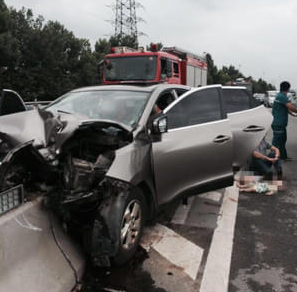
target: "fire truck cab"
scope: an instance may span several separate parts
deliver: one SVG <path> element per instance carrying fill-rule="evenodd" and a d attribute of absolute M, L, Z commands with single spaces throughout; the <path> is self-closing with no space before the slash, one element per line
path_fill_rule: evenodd
<path fill-rule="evenodd" d="M 150 51 L 144 51 L 144 49 L 136 50 L 125 47 L 112 48 L 110 54 L 106 55 L 103 65 L 102 84 L 125 84 L 129 83 L 136 84 L 152 84 L 159 83 L 182 84 L 194 87 L 202 86 L 207 84 L 207 64 L 205 58 L 198 56 L 176 47 L 163 48 L 161 51 L 157 51 L 156 46 L 152 46 Z"/>

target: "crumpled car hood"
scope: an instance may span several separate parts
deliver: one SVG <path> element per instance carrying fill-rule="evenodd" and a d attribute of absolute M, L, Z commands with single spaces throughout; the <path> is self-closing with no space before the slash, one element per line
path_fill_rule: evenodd
<path fill-rule="evenodd" d="M 47 147 L 50 142 L 55 143 L 56 145 L 56 149 L 61 147 L 68 138 L 73 135 L 75 131 L 83 127 L 95 126 L 104 127 L 114 127 L 126 132 L 128 139 L 132 141 L 132 128 L 129 127 L 123 124 L 108 120 L 102 120 L 86 119 L 86 117 L 80 115 L 61 112 L 56 115 L 48 111 L 40 109 L 35 109 L 33 110 L 7 115 L 0 117 L 0 139 L 9 142 L 14 147 L 18 145 L 29 141 L 33 141 L 33 146 L 39 148 Z"/>
<path fill-rule="evenodd" d="M 35 146 L 39 145 L 44 147 L 47 145 L 46 136 L 46 131 L 45 122 L 50 119 L 50 115 L 45 116 L 38 110 L 33 110 L 29 111 L 2 116 L 0 118 L 0 136 L 2 140 L 8 141 L 13 144 L 13 146 L 33 140 Z"/>

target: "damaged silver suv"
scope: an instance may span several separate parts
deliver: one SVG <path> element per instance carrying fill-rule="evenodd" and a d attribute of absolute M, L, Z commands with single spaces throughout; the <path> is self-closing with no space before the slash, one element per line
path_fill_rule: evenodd
<path fill-rule="evenodd" d="M 192 89 L 186 86 L 161 84 L 148 87 L 128 86 L 102 86 L 82 88 L 69 92 L 42 109 L 26 110 L 13 114 L 13 105 L 3 93 L 0 103 L 0 191 L 6 191 L 19 185 L 23 186 L 25 196 L 29 193 L 42 190 L 48 199 L 49 204 L 60 216 L 68 230 L 77 236 L 96 265 L 105 266 L 110 264 L 110 260 L 116 264 L 123 264 L 132 257 L 139 243 L 145 221 L 154 218 L 160 206 L 180 196 L 187 196 L 218 188 L 233 185 L 233 167 L 244 165 L 271 125 L 271 114 L 262 106 L 255 105 L 251 97 L 244 88 L 215 85 Z"/>

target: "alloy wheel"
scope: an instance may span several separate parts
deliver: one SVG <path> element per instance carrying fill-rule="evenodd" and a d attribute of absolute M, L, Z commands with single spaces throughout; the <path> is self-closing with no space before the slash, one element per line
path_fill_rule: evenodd
<path fill-rule="evenodd" d="M 133 247 L 134 244 L 138 237 L 141 227 L 142 214 L 141 209 L 140 202 L 137 200 L 132 200 L 127 206 L 124 212 L 124 213 L 121 226 L 121 244 L 123 249 L 127 250 Z"/>

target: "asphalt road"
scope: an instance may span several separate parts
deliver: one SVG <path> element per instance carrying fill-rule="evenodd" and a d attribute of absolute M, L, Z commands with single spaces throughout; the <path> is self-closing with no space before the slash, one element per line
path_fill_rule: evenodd
<path fill-rule="evenodd" d="M 283 162 L 284 179 L 287 185 L 286 190 L 279 192 L 276 196 L 271 196 L 240 194 L 239 199 L 238 213 L 236 223 L 234 247 L 232 257 L 229 290 L 231 292 L 244 292 L 248 291 L 259 292 L 297 292 L 297 286 L 297 178 L 297 133 L 296 129 L 297 123 L 297 118 L 290 117 L 288 132 L 288 140 L 287 147 L 288 153 L 294 160 L 290 162 Z"/>
<path fill-rule="evenodd" d="M 134 259 L 124 267 L 107 269 L 94 269 L 89 266 L 84 279 L 83 291 L 98 291 L 157 292 L 185 291 L 216 292 L 297 292 L 297 221 L 297 182 L 296 178 L 297 168 L 297 134 L 296 130 L 297 118 L 291 118 L 288 130 L 288 153 L 295 160 L 283 163 L 284 178 L 286 183 L 286 189 L 272 196 L 239 193 L 236 187 L 220 190 L 195 197 L 185 206 L 178 202 L 170 205 L 160 213 L 156 225 L 147 227 L 141 245 Z"/>
<path fill-rule="evenodd" d="M 210 292 L 219 291 L 223 285 L 226 292 L 227 290 L 232 250 L 232 246 L 238 198 L 238 190 L 234 187 L 207 193 L 190 199 L 187 206 L 178 203 L 174 203 L 162 210 L 155 225 L 146 227 L 140 247 L 134 259 L 125 266 L 120 268 L 102 269 L 94 269 L 89 266 L 84 283 L 83 291 L 109 291 L 150 292 L 183 291 L 191 292 L 198 291 Z"/>

